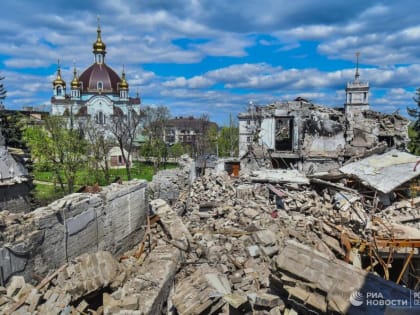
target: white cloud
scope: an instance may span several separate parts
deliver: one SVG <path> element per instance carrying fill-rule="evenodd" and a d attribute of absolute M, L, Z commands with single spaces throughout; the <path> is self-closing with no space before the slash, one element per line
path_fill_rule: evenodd
<path fill-rule="evenodd" d="M 283 98 L 306 97 L 318 102 L 334 105 L 343 103 L 343 90 L 347 81 L 352 80 L 354 73 L 349 61 L 354 62 L 354 52 L 361 51 L 361 78 L 371 83 L 373 93 L 381 96 L 372 98 L 372 102 L 381 102 L 387 108 L 411 101 L 410 91 L 418 84 L 417 74 L 420 69 L 420 27 L 418 21 L 417 2 L 413 0 L 391 1 L 372 1 L 356 0 L 349 2 L 330 0 L 321 1 L 303 0 L 294 2 L 274 0 L 248 1 L 196 0 L 129 1 L 115 0 L 33 1 L 22 0 L 18 1 L 4 1 L 0 15 L 0 27 L 2 34 L 0 45 L 0 72 L 6 76 L 5 84 L 9 93 L 6 101 L 13 104 L 42 103 L 49 99 L 56 61 L 60 57 L 65 79 L 71 81 L 73 60 L 80 72 L 92 62 L 92 44 L 96 37 L 96 15 L 100 13 L 103 39 L 107 45 L 107 63 L 120 73 L 124 63 L 132 93 L 139 89 L 143 97 L 159 103 L 173 104 L 175 111 L 187 107 L 196 112 L 207 110 L 221 117 L 223 110 L 237 112 L 251 99 L 261 103 Z"/>

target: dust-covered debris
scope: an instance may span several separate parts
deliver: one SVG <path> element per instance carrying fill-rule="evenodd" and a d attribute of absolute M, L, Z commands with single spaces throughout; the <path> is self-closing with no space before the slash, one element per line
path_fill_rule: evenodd
<path fill-rule="evenodd" d="M 380 203 L 379 196 L 369 196 L 350 179 L 334 176 L 312 177 L 305 183 L 276 181 L 274 172 L 266 170 L 260 174 L 271 174 L 263 180 L 253 181 L 252 176 L 232 177 L 222 173 L 201 176 L 182 189 L 172 207 L 160 199 L 151 201 L 149 214 L 140 244 L 120 257 L 120 261 L 112 260 L 109 254 L 99 254 L 77 258 L 62 270 L 41 290 L 15 276 L 0 294 L 1 309 L 11 308 L 24 296 L 24 303 L 17 308 L 16 314 L 34 313 L 105 314 L 252 314 L 350 313 L 356 307 L 352 302 L 354 292 L 380 291 L 384 299 L 396 298 L 403 300 L 411 297 L 414 290 L 418 290 L 418 252 L 420 235 L 417 228 L 420 202 L 417 197 L 410 200 L 399 199 L 386 206 Z M 368 308 L 365 303 L 360 309 L 369 314 L 385 313 L 387 306 Z M 90 269 L 108 270 L 108 278 L 94 273 Z"/>

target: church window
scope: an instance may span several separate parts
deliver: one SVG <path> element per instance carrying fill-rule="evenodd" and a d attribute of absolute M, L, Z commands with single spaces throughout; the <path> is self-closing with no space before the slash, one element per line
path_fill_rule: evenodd
<path fill-rule="evenodd" d="M 61 96 L 62 94 L 62 87 L 61 86 L 57 86 L 56 91 L 57 96 Z"/>
<path fill-rule="evenodd" d="M 96 122 L 101 125 L 105 124 L 106 122 L 106 117 L 102 111 L 99 111 L 96 116 Z"/>
<path fill-rule="evenodd" d="M 98 90 L 102 90 L 103 88 L 103 82 L 102 81 L 98 81 L 97 84 L 97 88 Z"/>

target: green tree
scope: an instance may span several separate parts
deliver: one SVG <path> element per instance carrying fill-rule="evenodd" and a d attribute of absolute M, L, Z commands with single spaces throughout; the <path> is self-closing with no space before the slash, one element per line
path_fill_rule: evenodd
<path fill-rule="evenodd" d="M 219 156 L 219 132 L 217 126 L 213 125 L 211 125 L 207 131 L 205 137 L 206 140 L 209 144 L 209 153 L 212 153 L 216 155 L 217 156 Z"/>
<path fill-rule="evenodd" d="M 86 142 L 79 130 L 65 128 L 67 121 L 64 117 L 52 116 L 45 119 L 43 126 L 33 126 L 27 127 L 24 131 L 24 138 L 31 150 L 32 159 L 36 161 L 35 167 L 39 169 L 47 169 L 52 171 L 61 188 L 64 193 L 71 193 L 74 191 L 75 181 L 77 171 L 83 169 L 86 162 Z"/>
<path fill-rule="evenodd" d="M 172 158 L 179 158 L 179 157 L 187 152 L 187 149 L 181 144 L 183 143 L 178 142 L 169 147 L 168 155 Z"/>
<path fill-rule="evenodd" d="M 4 87 L 3 83 L 1 83 L 1 81 L 5 79 L 5 77 L 1 76 L 0 77 L 0 104 L 3 104 L 3 100 L 6 98 L 7 94 L 7 92 Z"/>
<path fill-rule="evenodd" d="M 208 131 L 213 124 L 210 121 L 210 117 L 208 113 L 203 113 L 199 118 L 196 125 L 195 132 L 196 136 L 195 140 L 192 144 L 192 156 L 198 157 L 203 155 L 207 153 L 211 153 L 211 139 L 208 138 Z"/>
<path fill-rule="evenodd" d="M 110 130 L 116 140 L 121 151 L 122 157 L 124 161 L 128 180 L 131 180 L 131 167 L 130 163 L 132 154 L 133 152 L 134 142 L 138 134 L 139 127 L 142 121 L 143 116 L 142 113 L 137 113 L 132 107 L 128 107 L 127 115 L 119 114 L 112 116 L 111 119 Z"/>
<path fill-rule="evenodd" d="M 25 150 L 26 148 L 25 143 L 22 138 L 22 126 L 24 126 L 26 120 L 25 116 L 18 112 L 0 111 L 0 124 L 3 136 L 4 136 L 6 146 L 10 147 L 19 148 Z"/>
<path fill-rule="evenodd" d="M 165 130 L 167 122 L 170 118 L 170 113 L 169 109 L 165 106 L 161 105 L 156 107 L 150 106 L 145 106 L 142 110 L 143 122 L 144 120 L 143 127 L 143 134 L 148 137 L 149 141 L 152 138 L 158 138 L 163 140 L 165 136 Z"/>
<path fill-rule="evenodd" d="M 225 157 L 231 157 L 238 156 L 239 148 L 239 128 L 237 122 L 233 118 L 231 114 L 230 117 L 229 126 L 223 126 L 219 133 L 218 140 L 219 155 Z"/>
<path fill-rule="evenodd" d="M 140 151 L 141 155 L 145 157 L 149 160 L 153 161 L 154 171 L 155 173 L 160 168 L 161 164 L 166 162 L 168 154 L 167 149 L 167 147 L 165 143 L 162 139 L 156 138 L 152 138 L 143 145 Z"/>
<path fill-rule="evenodd" d="M 142 134 L 147 138 L 147 140 L 140 150 L 140 154 L 148 160 L 152 160 L 156 172 L 162 163 L 166 163 L 168 153 L 168 149 L 166 144 L 165 133 L 167 122 L 170 118 L 170 110 L 165 106 L 162 105 L 157 107 L 147 106 L 142 109 L 142 114 L 144 122 Z"/>
<path fill-rule="evenodd" d="M 85 129 L 86 138 L 88 142 L 87 151 L 89 163 L 89 173 L 93 176 L 95 183 L 101 183 L 104 178 L 105 184 L 109 184 L 111 179 L 110 173 L 110 169 L 108 157 L 108 150 L 113 146 L 113 141 L 105 136 L 105 132 L 102 127 L 97 124 L 92 120 L 88 119 L 86 123 Z"/>
<path fill-rule="evenodd" d="M 416 155 L 420 155 L 420 89 L 419 87 L 416 91 L 416 96 L 413 98 L 417 106 L 418 107 L 412 108 L 407 108 L 407 111 L 410 116 L 414 118 L 414 122 L 409 126 L 409 130 L 410 142 L 408 146 L 410 151 Z"/>

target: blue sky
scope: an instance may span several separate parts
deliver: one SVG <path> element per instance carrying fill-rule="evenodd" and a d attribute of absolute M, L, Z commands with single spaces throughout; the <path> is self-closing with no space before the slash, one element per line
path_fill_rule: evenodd
<path fill-rule="evenodd" d="M 335 107 L 343 105 L 345 99 L 344 90 L 346 83 L 354 78 L 355 52 L 360 51 L 360 68 L 361 79 L 369 82 L 371 87 L 370 104 L 375 111 L 406 113 L 407 106 L 414 106 L 415 89 L 420 86 L 420 20 L 418 16 L 418 0 L 383 1 L 297 0 L 247 0 L 161 0 L 137 1 L 117 0 L 87 1 L 83 0 L 61 1 L 4 0 L 0 5 L 0 75 L 5 76 L 4 84 L 9 92 L 5 103 L 8 108 L 48 105 L 51 95 L 57 60 L 61 60 L 64 79 L 69 83 L 72 77 L 73 62 L 80 73 L 93 62 L 92 45 L 96 38 L 97 16 L 101 17 L 102 38 L 107 45 L 106 63 L 120 74 L 124 63 L 132 96 L 138 89 L 144 105 L 167 105 L 173 116 L 210 114 L 211 119 L 221 124 L 227 123 L 229 116 L 245 110 L 249 102 L 264 105 L 274 101 L 289 100 L 302 96 L 316 103 Z"/>

